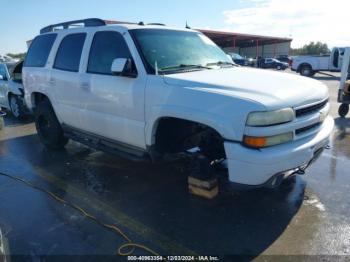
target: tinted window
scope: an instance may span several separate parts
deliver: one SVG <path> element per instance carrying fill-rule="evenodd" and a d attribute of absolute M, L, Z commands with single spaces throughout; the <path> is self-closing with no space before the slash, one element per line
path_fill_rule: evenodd
<path fill-rule="evenodd" d="M 63 70 L 70 71 L 78 72 L 79 68 L 82 51 L 86 36 L 85 32 L 80 34 L 72 34 L 65 37 L 62 41 L 57 52 L 54 67 L 55 68 Z"/>
<path fill-rule="evenodd" d="M 114 59 L 119 58 L 131 58 L 131 55 L 126 43 L 122 35 L 116 32 L 107 31 L 103 32 L 98 32 L 95 34 L 93 42 L 91 47 L 88 65 L 88 73 L 107 74 L 111 74 L 111 66 Z"/>
<path fill-rule="evenodd" d="M 25 61 L 24 66 L 29 67 L 43 67 L 45 66 L 50 52 L 54 42 L 57 36 L 57 34 L 49 34 L 45 35 L 42 35 L 35 38 L 30 47 L 27 55 Z"/>

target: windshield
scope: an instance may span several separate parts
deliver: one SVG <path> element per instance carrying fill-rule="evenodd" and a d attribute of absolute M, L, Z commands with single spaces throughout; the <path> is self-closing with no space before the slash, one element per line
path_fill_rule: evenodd
<path fill-rule="evenodd" d="M 213 42 L 208 38 L 202 34 L 197 32 L 182 31 L 158 29 L 135 29 L 130 31 L 134 37 L 135 41 L 138 46 L 147 65 L 154 74 L 157 69 L 159 73 L 176 71 L 187 70 L 191 67 L 200 70 L 204 69 L 215 64 L 232 64 L 232 62 L 228 56 Z"/>
<path fill-rule="evenodd" d="M 10 75 L 11 78 L 13 75 L 13 70 L 16 64 L 17 63 L 6 63 L 7 68 Z"/>

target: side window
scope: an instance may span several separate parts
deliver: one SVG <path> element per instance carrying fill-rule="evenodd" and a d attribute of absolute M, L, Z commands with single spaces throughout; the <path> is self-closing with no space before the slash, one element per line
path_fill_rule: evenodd
<path fill-rule="evenodd" d="M 123 37 L 120 33 L 111 31 L 105 31 L 101 32 L 97 32 L 94 37 L 90 52 L 87 73 L 106 74 L 111 74 L 111 66 L 114 59 L 119 58 L 131 58 L 131 55 L 127 45 Z"/>
<path fill-rule="evenodd" d="M 5 66 L 2 64 L 0 64 L 0 76 L 2 76 L 5 81 L 7 79 L 7 75 Z"/>
<path fill-rule="evenodd" d="M 58 49 L 55 60 L 54 64 L 54 68 L 67 71 L 78 72 L 79 70 L 80 61 L 83 48 L 86 36 L 86 33 L 79 33 L 77 34 L 72 34 L 65 37 L 62 41 Z"/>
<path fill-rule="evenodd" d="M 24 63 L 25 68 L 26 67 L 43 67 L 45 66 L 50 52 L 55 40 L 57 36 L 57 34 L 48 34 L 46 35 L 41 35 L 35 38 L 32 43 L 30 47 Z"/>

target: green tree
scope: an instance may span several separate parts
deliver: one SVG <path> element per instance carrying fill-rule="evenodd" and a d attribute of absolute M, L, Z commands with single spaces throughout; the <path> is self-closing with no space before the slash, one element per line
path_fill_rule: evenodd
<path fill-rule="evenodd" d="M 17 54 L 12 53 L 9 53 L 5 55 L 13 59 L 25 60 L 24 59 L 26 55 L 26 53 L 15 53 Z"/>
<path fill-rule="evenodd" d="M 330 49 L 329 49 L 327 44 L 317 41 L 319 42 L 310 42 L 310 43 L 305 45 L 301 48 L 293 49 L 291 51 L 292 55 L 319 55 L 326 54 L 330 53 Z"/>

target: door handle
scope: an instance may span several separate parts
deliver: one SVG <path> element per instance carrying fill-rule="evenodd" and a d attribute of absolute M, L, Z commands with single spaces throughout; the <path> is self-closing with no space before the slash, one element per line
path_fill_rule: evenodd
<path fill-rule="evenodd" d="M 50 84 L 53 85 L 56 83 L 56 79 L 54 78 L 50 78 L 49 81 Z"/>
<path fill-rule="evenodd" d="M 86 82 L 82 82 L 80 85 L 80 88 L 86 91 L 89 91 L 90 89 L 90 84 Z"/>

